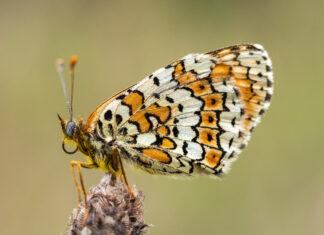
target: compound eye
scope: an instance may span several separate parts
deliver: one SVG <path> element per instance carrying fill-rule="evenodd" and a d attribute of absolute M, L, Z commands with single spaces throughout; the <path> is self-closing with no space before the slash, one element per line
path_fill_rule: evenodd
<path fill-rule="evenodd" d="M 65 144 L 66 144 L 64 140 L 62 143 L 62 148 L 65 153 L 69 154 L 73 154 L 77 152 L 78 148 L 77 145 L 75 149 L 76 150 L 70 151 L 69 152 L 66 148 Z"/>
<path fill-rule="evenodd" d="M 72 138 L 73 135 L 76 129 L 76 125 L 75 122 L 71 121 L 69 121 L 66 126 L 66 130 L 65 131 L 67 136 L 71 138 Z"/>

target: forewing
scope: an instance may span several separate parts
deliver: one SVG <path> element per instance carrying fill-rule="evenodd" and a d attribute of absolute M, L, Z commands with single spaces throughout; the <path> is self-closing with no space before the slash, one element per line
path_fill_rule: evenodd
<path fill-rule="evenodd" d="M 238 45 L 203 54 L 191 54 L 155 72 L 122 94 L 113 105 L 108 105 L 100 117 L 102 129 L 109 125 L 118 146 L 123 156 L 141 166 L 145 169 L 157 173 L 193 174 L 205 173 L 219 175 L 226 171 L 239 152 L 245 147 L 255 126 L 259 122 L 260 117 L 269 106 L 272 93 L 273 80 L 272 75 L 271 62 L 267 54 L 260 45 Z"/>

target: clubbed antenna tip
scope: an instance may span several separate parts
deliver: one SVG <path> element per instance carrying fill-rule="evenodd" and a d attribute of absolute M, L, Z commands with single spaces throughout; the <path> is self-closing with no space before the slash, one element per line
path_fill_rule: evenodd
<path fill-rule="evenodd" d="M 77 55 L 76 57 L 75 55 L 70 58 L 70 67 L 71 83 L 71 96 L 70 100 L 71 108 L 71 114 L 70 121 L 72 121 L 73 111 L 73 102 L 74 86 L 74 69 L 78 59 L 77 60 Z"/>
<path fill-rule="evenodd" d="M 76 64 L 78 59 L 77 56 L 76 57 L 75 55 L 71 57 L 70 60 L 70 70 L 72 70 L 72 72 Z"/>
<path fill-rule="evenodd" d="M 58 58 L 60 59 L 57 59 L 56 64 L 57 70 L 60 74 L 61 73 L 63 72 L 64 60 L 62 58 Z"/>

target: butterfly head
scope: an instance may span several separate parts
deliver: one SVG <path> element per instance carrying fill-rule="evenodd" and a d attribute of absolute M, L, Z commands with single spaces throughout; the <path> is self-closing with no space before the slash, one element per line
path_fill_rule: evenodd
<path fill-rule="evenodd" d="M 77 146 L 78 141 L 80 133 L 79 123 L 73 120 L 71 121 L 67 121 L 63 119 L 60 115 L 58 115 L 61 125 L 62 130 L 64 137 L 63 144 L 62 142 L 62 147 L 65 153 L 72 154 L 78 151 L 78 147 L 74 148 L 76 149 L 72 151 L 67 150 L 65 144 L 68 143 L 73 143 Z"/>
<path fill-rule="evenodd" d="M 64 135 L 64 138 L 66 138 L 70 140 L 73 140 L 76 134 L 78 129 L 78 125 L 76 121 L 72 120 L 73 121 L 67 121 L 65 120 L 58 114 L 59 119 L 61 123 L 62 130 Z"/>

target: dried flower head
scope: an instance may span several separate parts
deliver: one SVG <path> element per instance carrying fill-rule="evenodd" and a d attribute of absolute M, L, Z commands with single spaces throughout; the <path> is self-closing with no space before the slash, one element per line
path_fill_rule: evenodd
<path fill-rule="evenodd" d="M 141 192 L 136 190 L 135 186 L 132 187 L 134 193 L 137 198 L 133 198 L 125 186 L 124 183 L 118 180 L 112 180 L 111 174 L 106 174 L 98 185 L 90 189 L 88 197 L 89 213 L 84 225 L 83 226 L 84 210 L 85 212 L 84 202 L 79 203 L 79 208 L 74 209 L 70 218 L 68 234 L 71 235 L 76 235 L 80 234 L 84 235 L 111 234 L 140 235 L 145 234 L 145 230 L 148 225 L 144 223 L 143 214 L 143 207 L 144 197 Z"/>

